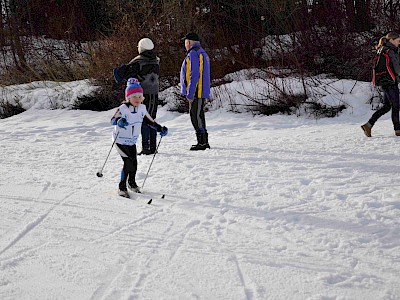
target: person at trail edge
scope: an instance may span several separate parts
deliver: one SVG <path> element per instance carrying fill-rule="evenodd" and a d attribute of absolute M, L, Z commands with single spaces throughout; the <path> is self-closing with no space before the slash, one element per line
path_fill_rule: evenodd
<path fill-rule="evenodd" d="M 181 95 L 186 97 L 186 98 L 189 103 L 190 116 L 192 124 L 196 132 L 197 144 L 192 146 L 189 150 L 205 150 L 210 147 L 208 140 L 208 133 L 206 127 L 204 108 L 206 99 L 210 97 L 210 63 L 208 55 L 201 46 L 199 41 L 200 39 L 197 33 L 189 32 L 183 39 L 185 44 L 186 56 L 182 64 L 180 76 Z"/>
<path fill-rule="evenodd" d="M 143 90 L 139 82 L 136 78 L 128 78 L 127 85 L 125 91 L 125 100 L 118 108 L 111 119 L 111 124 L 115 125 L 113 131 L 113 139 L 116 141 L 115 146 L 123 161 L 123 167 L 121 171 L 118 194 L 124 197 L 129 197 L 127 186 L 133 191 L 139 193 L 141 192 L 137 184 L 135 179 L 137 168 L 137 154 L 136 143 L 140 133 L 142 125 L 144 119 L 147 119 L 146 126 L 150 127 L 150 129 L 160 133 L 162 137 L 167 135 L 168 131 L 167 127 L 159 125 L 149 114 L 146 109 L 146 106 L 142 103 L 144 99 Z"/>
<path fill-rule="evenodd" d="M 114 68 L 114 78 L 117 84 L 125 80 L 130 77 L 133 77 L 138 79 L 143 89 L 145 98 L 143 103 L 146 107 L 148 112 L 153 119 L 156 119 L 159 96 L 159 84 L 160 60 L 155 51 L 153 41 L 148 38 L 142 38 L 138 43 L 138 51 L 139 55 L 132 59 L 129 63 L 118 68 Z M 141 130 L 142 138 L 142 150 L 139 155 L 143 154 L 146 155 L 154 154 L 156 150 L 157 140 L 157 135 L 155 131 L 150 129 L 147 125 L 147 119 L 145 119 Z"/>
<path fill-rule="evenodd" d="M 384 93 L 383 106 L 373 114 L 367 123 L 361 125 L 361 127 L 367 137 L 371 137 L 372 128 L 378 119 L 385 114 L 391 110 L 392 110 L 392 116 L 391 114 L 392 122 L 394 127 L 395 135 L 400 136 L 399 106 L 399 90 L 398 85 L 400 77 L 400 60 L 399 53 L 400 35 L 394 32 L 390 32 L 379 40 L 379 44 L 377 46 L 377 51 L 385 51 L 389 50 L 388 54 L 393 67 L 392 71 L 394 79 L 392 83 L 382 86 L 383 92 Z"/>

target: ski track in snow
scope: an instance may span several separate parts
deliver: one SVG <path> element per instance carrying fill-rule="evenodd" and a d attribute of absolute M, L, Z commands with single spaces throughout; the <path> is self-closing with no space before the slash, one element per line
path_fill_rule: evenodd
<path fill-rule="evenodd" d="M 288 116 L 254 117 L 217 111 L 206 114 L 212 150 L 201 152 L 187 151 L 195 138 L 188 115 L 173 114 L 160 109 L 158 121 L 169 128 L 169 135 L 163 139 L 144 188 L 147 196 L 126 199 L 116 196 L 121 160 L 114 150 L 105 166 L 103 178 L 97 178 L 95 174 L 104 161 L 112 142 L 108 120 L 113 112 L 30 110 L 22 114 L 0 121 L 1 161 L 0 192 L 0 299 L 7 299 L 228 299 L 338 299 L 400 299 L 400 282 L 398 278 L 400 263 L 400 190 L 398 186 L 400 139 L 393 137 L 388 116 L 374 128 L 374 138 L 368 139 L 363 136 L 357 118 L 342 119 L 310 120 Z M 152 157 L 140 156 L 137 177 L 139 186 L 143 181 Z M 154 200 L 150 206 L 144 203 L 148 196 Z"/>
<path fill-rule="evenodd" d="M 30 232 L 33 230 L 44 221 L 49 214 L 56 208 L 63 203 L 66 202 L 67 198 L 71 196 L 74 193 L 70 193 L 72 194 L 68 195 L 62 199 L 59 203 L 53 204 L 46 212 L 39 216 L 34 220 L 25 225 L 17 234 L 15 238 L 12 238 L 12 239 L 4 248 L 0 250 L 0 256 L 28 234 Z M 39 200 L 43 198 L 43 195 L 45 195 L 48 188 L 50 184 L 51 183 L 47 182 L 38 197 Z"/>

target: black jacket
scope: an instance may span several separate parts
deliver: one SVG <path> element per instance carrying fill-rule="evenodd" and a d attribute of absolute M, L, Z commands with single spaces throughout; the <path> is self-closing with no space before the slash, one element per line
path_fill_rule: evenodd
<path fill-rule="evenodd" d="M 155 51 L 151 50 L 146 50 L 148 51 L 144 51 L 130 61 L 128 65 L 131 66 L 128 73 L 129 77 L 134 77 L 138 79 L 142 87 L 145 94 L 158 94 L 159 87 L 160 63 L 160 59 L 157 55 Z"/>
<path fill-rule="evenodd" d="M 133 77 L 138 79 L 142 87 L 145 94 L 158 94 L 159 90 L 159 86 L 160 60 L 156 54 L 153 50 L 148 50 L 141 53 L 133 59 L 126 65 L 124 64 L 119 67 L 114 69 L 114 77 L 117 84 L 130 78 Z"/>

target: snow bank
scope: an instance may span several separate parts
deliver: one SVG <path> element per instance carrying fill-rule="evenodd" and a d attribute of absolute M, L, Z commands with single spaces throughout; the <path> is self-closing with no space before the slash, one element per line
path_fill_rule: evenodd
<path fill-rule="evenodd" d="M 65 82 L 43 81 L 34 82 L 27 84 L 16 85 L 0 87 L 0 94 L 3 101 L 14 105 L 18 103 L 26 110 L 33 108 L 38 109 L 48 109 L 71 108 L 79 96 L 88 95 L 98 88 L 88 80 L 79 80 L 81 81 Z"/>

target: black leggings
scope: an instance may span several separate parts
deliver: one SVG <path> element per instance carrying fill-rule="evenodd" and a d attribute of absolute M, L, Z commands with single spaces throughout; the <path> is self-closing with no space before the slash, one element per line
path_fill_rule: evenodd
<path fill-rule="evenodd" d="M 120 155 L 123 161 L 123 168 L 121 172 L 119 187 L 122 190 L 126 190 L 126 184 L 127 180 L 132 187 L 136 185 L 135 179 L 137 168 L 137 154 L 136 145 L 122 145 L 117 143 L 116 148 Z"/>

